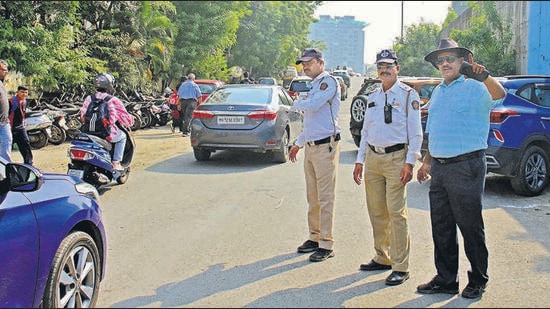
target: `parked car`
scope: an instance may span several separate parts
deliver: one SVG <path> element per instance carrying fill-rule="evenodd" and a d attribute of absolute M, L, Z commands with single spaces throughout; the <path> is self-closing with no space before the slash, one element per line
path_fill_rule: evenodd
<path fill-rule="evenodd" d="M 196 79 L 195 82 L 198 86 L 202 94 L 201 98 L 201 102 L 204 102 L 213 91 L 226 83 L 222 82 L 224 81 L 218 80 L 200 79 Z"/>
<path fill-rule="evenodd" d="M 350 108 L 350 131 L 356 145 L 359 146 L 361 138 L 361 131 L 363 124 L 364 116 L 367 104 L 367 95 L 382 84 L 379 79 L 372 79 L 366 78 L 361 88 L 353 98 Z M 433 89 L 442 82 L 442 78 L 432 77 L 404 77 L 399 79 L 416 90 L 419 94 L 421 101 L 421 118 L 423 130 L 425 127 L 427 114 L 427 110 Z M 427 147 L 427 138 L 424 137 L 422 149 L 422 153 L 424 154 Z"/>
<path fill-rule="evenodd" d="M 270 154 L 275 162 L 282 163 L 287 161 L 289 148 L 302 129 L 303 114 L 296 110 L 291 110 L 294 101 L 282 86 L 274 85 L 248 84 L 233 84 L 223 86 L 215 90 L 206 101 L 198 106 L 193 113 L 193 118 L 191 124 L 191 143 L 196 161 L 208 161 L 212 153 L 218 150 L 238 149 Z"/>
<path fill-rule="evenodd" d="M 259 84 L 277 85 L 278 84 L 276 79 L 271 77 L 260 77 L 257 82 Z"/>
<path fill-rule="evenodd" d="M 291 81 L 289 85 L 288 92 L 293 99 L 298 98 L 304 98 L 310 90 L 312 86 L 312 80 L 310 77 L 306 76 L 300 76 L 295 78 Z"/>
<path fill-rule="evenodd" d="M 99 201 L 99 194 L 93 186 L 73 176 L 43 173 L 31 165 L 8 163 L 0 158 L 0 307 L 9 308 L 21 307 L 30 308 L 94 307 L 98 299 L 101 280 L 105 277 L 106 249 L 106 238 Z"/>
<path fill-rule="evenodd" d="M 540 195 L 548 184 L 550 168 L 549 162 L 550 154 L 550 76 L 522 75 L 499 77 L 500 82 L 507 92 L 505 98 L 496 106 L 492 110 L 490 116 L 490 129 L 488 139 L 488 147 L 486 151 L 487 171 L 494 173 L 507 176 L 515 193 L 519 195 L 530 196 Z"/>
<path fill-rule="evenodd" d="M 341 76 L 348 88 L 351 87 L 351 78 L 347 70 L 335 70 L 330 74 L 332 75 L 337 76 Z"/>
<path fill-rule="evenodd" d="M 345 83 L 341 76 L 334 76 L 338 82 L 340 86 L 341 92 L 341 101 L 347 99 L 348 95 L 348 88 Z"/>

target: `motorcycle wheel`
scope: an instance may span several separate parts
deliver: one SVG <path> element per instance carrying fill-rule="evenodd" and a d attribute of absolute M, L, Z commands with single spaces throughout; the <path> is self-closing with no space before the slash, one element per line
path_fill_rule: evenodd
<path fill-rule="evenodd" d="M 150 126 L 152 121 L 152 116 L 149 112 L 145 111 L 142 111 L 141 120 L 141 129 L 146 128 Z"/>
<path fill-rule="evenodd" d="M 70 139 L 73 139 L 76 135 L 76 134 L 80 132 L 80 129 L 82 125 L 81 121 L 77 115 L 73 115 L 66 117 L 66 125 L 70 129 L 66 131 L 67 135 Z"/>
<path fill-rule="evenodd" d="M 130 112 L 130 113 L 134 118 L 134 123 L 132 127 L 131 128 L 132 131 L 135 131 L 141 128 L 142 124 L 141 119 L 139 115 L 133 112 Z"/>
<path fill-rule="evenodd" d="M 41 131 L 37 133 L 33 133 L 32 136 L 29 136 L 30 141 L 30 145 L 32 149 L 39 149 L 45 147 L 48 143 L 49 138 L 46 132 Z"/>
<path fill-rule="evenodd" d="M 157 121 L 157 123 L 159 126 L 163 126 L 167 124 L 169 119 L 167 115 L 160 115 L 160 117 Z"/>
<path fill-rule="evenodd" d="M 67 134 L 65 130 L 61 127 L 58 124 L 54 123 L 51 128 L 51 136 L 49 139 L 49 143 L 53 144 L 54 145 L 59 145 L 63 143 L 66 139 L 67 138 Z"/>

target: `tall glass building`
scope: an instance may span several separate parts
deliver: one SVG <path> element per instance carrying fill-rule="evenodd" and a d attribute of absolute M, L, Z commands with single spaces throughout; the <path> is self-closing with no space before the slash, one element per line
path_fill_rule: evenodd
<path fill-rule="evenodd" d="M 365 74 L 365 68 L 364 58 L 365 50 L 365 38 L 364 29 L 368 24 L 364 22 L 356 20 L 354 16 L 332 17 L 328 15 L 321 15 L 318 22 L 311 23 L 308 40 L 323 41 L 327 48 L 322 51 L 325 59 L 325 67 L 327 70 L 336 69 L 337 66 L 342 67 L 352 68 L 355 73 Z"/>

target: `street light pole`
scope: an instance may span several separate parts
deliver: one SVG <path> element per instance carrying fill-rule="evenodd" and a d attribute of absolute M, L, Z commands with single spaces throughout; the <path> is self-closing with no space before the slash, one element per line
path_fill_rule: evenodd
<path fill-rule="evenodd" d="M 403 39 L 404 33 L 403 35 L 404 27 L 404 0 L 402 0 L 401 3 L 401 33 L 400 42 L 403 43 Z"/>

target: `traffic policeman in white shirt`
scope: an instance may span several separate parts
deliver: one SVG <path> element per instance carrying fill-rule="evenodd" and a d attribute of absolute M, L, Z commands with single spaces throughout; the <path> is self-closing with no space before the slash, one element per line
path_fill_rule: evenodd
<path fill-rule="evenodd" d="M 392 50 L 383 50 L 377 54 L 377 72 L 382 85 L 368 94 L 367 106 L 364 119 L 359 150 L 356 159 L 353 175 L 354 181 L 360 186 L 364 175 L 367 207 L 373 232 L 375 255 L 369 263 L 360 265 L 360 269 L 367 271 L 392 269 L 392 273 L 385 280 L 386 285 L 399 285 L 409 278 L 409 262 L 410 240 L 406 194 L 406 184 L 412 179 L 415 162 L 421 157 L 420 152 L 423 137 L 420 116 L 420 99 L 418 93 L 412 88 L 398 80 L 399 66 L 396 53 Z"/>
<path fill-rule="evenodd" d="M 324 68 L 324 62 L 321 51 L 314 48 L 306 48 L 295 64 L 303 64 L 304 73 L 312 79 L 312 87 L 305 98 L 294 102 L 294 108 L 304 112 L 303 129 L 289 152 L 289 158 L 292 162 L 296 162 L 299 149 L 304 148 L 304 170 L 306 181 L 306 190 L 308 206 L 308 220 L 309 238 L 296 250 L 300 253 L 314 252 L 309 259 L 313 262 L 323 261 L 334 256 L 333 245 L 333 220 L 336 184 L 339 160 L 340 148 L 339 142 L 341 129 L 338 123 L 338 117 L 340 110 L 340 88 L 338 82 Z"/>

